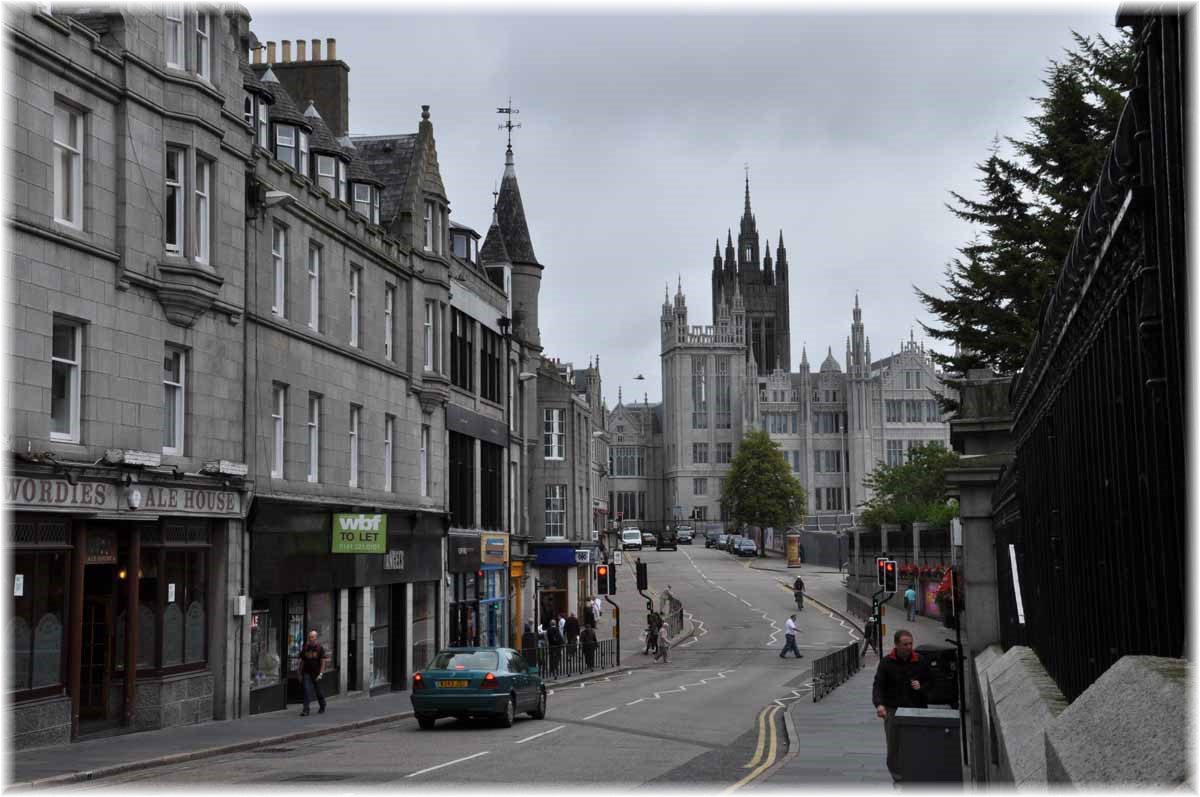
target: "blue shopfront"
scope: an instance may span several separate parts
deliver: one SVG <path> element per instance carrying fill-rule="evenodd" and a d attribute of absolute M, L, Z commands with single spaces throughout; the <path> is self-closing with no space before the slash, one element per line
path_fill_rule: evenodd
<path fill-rule="evenodd" d="M 578 617 L 582 617 L 584 601 L 594 593 L 592 574 L 592 564 L 598 560 L 596 544 L 565 542 L 533 544 L 535 575 L 535 605 L 537 609 L 536 619 L 539 624 L 549 617 L 574 613 Z"/>

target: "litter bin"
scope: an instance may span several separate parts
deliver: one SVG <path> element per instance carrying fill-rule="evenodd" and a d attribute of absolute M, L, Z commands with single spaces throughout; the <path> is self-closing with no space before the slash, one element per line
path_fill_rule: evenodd
<path fill-rule="evenodd" d="M 930 681 L 926 688 L 926 699 L 929 705 L 948 705 L 953 708 L 958 708 L 958 692 L 957 649 L 950 647 L 928 644 L 915 647 L 915 652 L 929 664 Z"/>
<path fill-rule="evenodd" d="M 959 729 L 960 719 L 957 711 L 933 708 L 899 708 L 896 713 L 895 719 L 899 742 L 900 769 L 903 781 L 909 783 L 962 782 L 962 768 Z"/>

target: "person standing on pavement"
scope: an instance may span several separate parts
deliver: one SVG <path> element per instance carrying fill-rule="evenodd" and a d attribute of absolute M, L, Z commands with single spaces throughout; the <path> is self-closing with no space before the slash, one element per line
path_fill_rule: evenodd
<path fill-rule="evenodd" d="M 314 692 L 319 706 L 319 713 L 324 713 L 326 709 L 326 700 L 321 689 L 320 682 L 325 666 L 326 651 L 318 641 L 318 633 L 316 629 L 311 629 L 308 638 L 300 653 L 298 661 L 304 695 L 303 708 L 300 716 L 308 716 Z"/>
<path fill-rule="evenodd" d="M 670 646 L 666 624 L 659 625 L 657 633 L 657 645 L 654 657 L 656 661 L 660 658 L 664 664 L 669 663 L 668 655 Z"/>
<path fill-rule="evenodd" d="M 573 649 L 576 645 L 579 638 L 581 627 L 579 621 L 573 612 L 566 619 L 564 627 L 564 634 L 567 644 Z"/>
<path fill-rule="evenodd" d="M 596 623 L 596 615 L 591 600 L 588 600 L 585 604 L 584 608 L 583 625 L 585 627 L 595 627 Z"/>
<path fill-rule="evenodd" d="M 913 635 L 908 630 L 900 629 L 894 635 L 895 648 L 880 660 L 874 679 L 872 700 L 878 717 L 884 720 L 884 728 L 887 747 L 887 767 L 895 783 L 901 782 L 899 736 L 895 720 L 896 709 L 908 707 L 924 708 L 928 705 L 924 689 L 930 678 L 927 664 L 913 649 Z"/>
<path fill-rule="evenodd" d="M 549 647 L 549 663 L 548 670 L 551 678 L 556 678 L 559 673 L 562 650 L 564 639 L 556 623 L 551 619 L 547 632 L 547 640 Z"/>
<path fill-rule="evenodd" d="M 521 653 L 528 663 L 534 663 L 538 641 L 537 636 L 534 632 L 531 624 L 526 622 L 521 639 Z"/>
<path fill-rule="evenodd" d="M 587 625 L 582 630 L 580 636 L 580 640 L 585 663 L 588 671 L 594 670 L 594 655 L 598 644 L 595 631 L 593 626 Z"/>
<path fill-rule="evenodd" d="M 904 602 L 907 612 L 907 621 L 912 622 L 915 618 L 917 593 L 911 583 L 904 593 Z"/>
<path fill-rule="evenodd" d="M 603 604 L 599 597 L 600 596 L 594 596 L 592 605 L 597 621 L 601 618 L 603 614 L 602 609 Z"/>
<path fill-rule="evenodd" d="M 803 656 L 798 649 L 796 640 L 797 628 L 795 621 L 796 614 L 791 614 L 785 624 L 785 645 L 780 654 L 780 658 L 786 658 L 786 654 L 790 651 L 793 652 L 796 658 L 802 658 Z"/>

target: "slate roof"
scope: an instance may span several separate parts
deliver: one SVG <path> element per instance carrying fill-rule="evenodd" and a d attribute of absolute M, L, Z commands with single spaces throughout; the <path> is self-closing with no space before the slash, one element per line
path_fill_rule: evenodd
<path fill-rule="evenodd" d="M 492 224 L 489 229 L 479 253 L 481 265 L 511 263 L 498 223 L 494 213 Z"/>
<path fill-rule="evenodd" d="M 271 120 L 311 128 L 311 123 L 302 114 L 291 97 L 279 82 L 277 78 L 267 65 L 262 65 L 262 70 L 256 65 L 251 68 L 258 75 L 260 82 L 269 87 L 273 93 L 275 99 L 270 111 Z"/>
<path fill-rule="evenodd" d="M 274 103 L 275 94 L 272 88 L 262 82 L 248 63 L 243 62 L 239 64 L 239 70 L 242 75 L 244 88 L 251 91 L 265 96 L 268 102 Z"/>
<path fill-rule="evenodd" d="M 334 137 L 313 103 L 311 99 L 303 115 L 313 129 L 309 142 L 310 151 L 347 157 L 347 153 L 345 153 Z"/>
<path fill-rule="evenodd" d="M 539 264 L 534 253 L 528 229 L 514 166 L 511 147 L 506 152 L 506 166 L 497 201 L 496 212 L 505 249 L 513 263 Z"/>
<path fill-rule="evenodd" d="M 386 227 L 396 218 L 404 204 L 404 199 L 408 191 L 408 182 L 418 138 L 417 134 L 350 137 L 357 156 L 383 186 L 381 201 L 381 223 Z"/>
<path fill-rule="evenodd" d="M 820 371 L 823 373 L 829 371 L 841 372 L 841 366 L 832 354 L 831 346 L 830 346 L 827 356 L 821 366 Z"/>

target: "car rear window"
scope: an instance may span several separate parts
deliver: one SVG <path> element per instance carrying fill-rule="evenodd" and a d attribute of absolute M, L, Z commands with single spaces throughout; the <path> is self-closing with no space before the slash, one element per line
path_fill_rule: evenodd
<path fill-rule="evenodd" d="M 499 661 L 497 653 L 492 651 L 459 652 L 443 651 L 437 655 L 427 669 L 451 670 L 458 669 L 481 670 L 498 670 Z"/>

